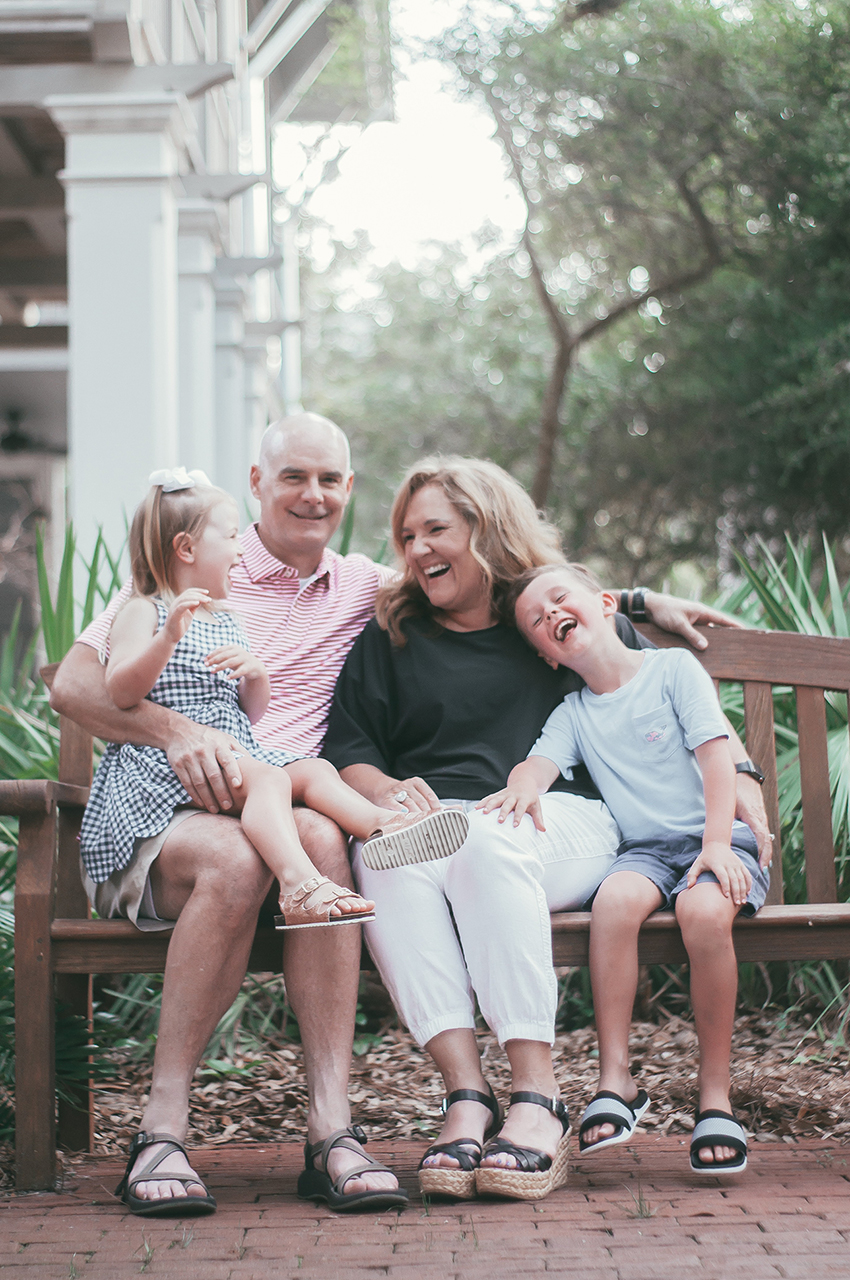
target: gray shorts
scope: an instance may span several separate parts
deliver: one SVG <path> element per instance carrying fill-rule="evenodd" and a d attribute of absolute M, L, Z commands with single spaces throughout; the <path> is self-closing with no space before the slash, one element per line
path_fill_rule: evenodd
<path fill-rule="evenodd" d="M 605 878 L 623 871 L 634 871 L 646 877 L 657 886 L 663 898 L 660 910 L 673 904 L 678 894 L 686 888 L 688 872 L 702 850 L 702 837 L 691 835 L 671 835 L 649 838 L 625 840 L 620 844 L 615 862 Z M 746 902 L 741 909 L 740 915 L 752 916 L 763 906 L 769 886 L 769 872 L 759 867 L 757 842 L 754 835 L 744 824 L 736 822 L 733 828 L 731 846 L 752 877 L 752 885 Z M 697 883 L 711 882 L 718 883 L 717 878 L 712 872 L 705 871 L 700 874 Z"/>

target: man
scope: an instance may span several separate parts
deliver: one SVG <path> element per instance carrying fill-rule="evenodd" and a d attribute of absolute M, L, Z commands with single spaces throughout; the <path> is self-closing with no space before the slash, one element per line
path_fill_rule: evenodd
<path fill-rule="evenodd" d="M 228 737 L 147 701 L 128 711 L 118 711 L 107 697 L 96 647 L 109 631 L 110 611 L 72 649 L 57 673 L 51 700 L 53 707 L 109 741 L 145 743 L 165 750 L 176 773 L 200 808 L 169 829 L 147 875 L 154 918 L 177 921 L 169 947 L 150 1097 L 142 1119 L 142 1131 L 186 1137 L 191 1076 L 218 1021 L 237 994 L 245 972 L 258 912 L 271 886 L 271 875 L 234 820 L 223 816 L 232 805 L 227 780 L 238 781 L 239 771 Z M 243 618 L 253 649 L 269 668 L 273 694 L 269 710 L 253 730 L 261 742 L 318 754 L 336 676 L 354 639 L 373 613 L 376 590 L 392 572 L 360 556 L 340 557 L 326 549 L 342 518 L 353 484 L 347 439 L 333 423 L 314 414 L 300 414 L 272 426 L 263 439 L 258 465 L 251 469 L 251 489 L 261 506 L 260 521 L 243 535 L 244 560 L 233 572 L 232 602 Z M 360 930 L 349 928 L 294 931 L 285 941 L 283 965 L 288 996 L 300 1024 L 308 1093 L 307 1141 L 317 1143 L 350 1126 L 347 1092 L 359 971 Z M 295 811 L 301 842 L 320 871 L 339 884 L 352 885 L 345 838 L 333 822 L 306 809 Z M 172 1151 L 156 1169 L 158 1177 L 133 1188 L 138 1199 L 163 1201 L 206 1194 L 180 1151 Z M 362 1173 L 342 1188 L 354 1207 L 379 1208 L 374 1192 L 385 1191 L 388 1203 L 406 1201 L 391 1173 Z M 326 1157 L 331 1180 L 367 1166 L 367 1158 L 353 1138 Z M 141 1168 L 165 1149 L 154 1145 L 138 1155 Z"/>
<path fill-rule="evenodd" d="M 189 1087 L 195 1068 L 219 1018 L 234 999 L 244 976 L 258 912 L 271 886 L 270 874 L 227 811 L 231 806 L 228 779 L 238 784 L 239 770 L 227 737 L 148 701 L 122 712 L 107 697 L 96 649 L 108 632 L 110 610 L 73 647 L 57 673 L 50 704 L 103 739 L 159 746 L 202 812 L 182 811 L 165 833 L 147 876 L 147 928 L 160 920 L 177 922 L 169 947 L 153 1076 L 142 1123 L 145 1133 L 169 1133 L 182 1142 L 188 1126 Z M 304 413 L 284 419 L 267 430 L 250 484 L 261 508 L 260 520 L 243 535 L 244 560 L 233 572 L 231 600 L 245 622 L 252 648 L 268 668 L 273 692 L 269 710 L 253 730 L 263 744 L 319 753 L 334 685 L 347 652 L 374 611 L 375 592 L 392 573 L 360 556 L 339 557 L 327 549 L 350 497 L 353 481 L 347 440 L 337 426 L 319 415 Z M 347 1098 L 359 969 L 360 932 L 353 928 L 295 931 L 284 943 L 283 967 L 289 997 L 301 1030 L 308 1095 L 307 1142 L 320 1143 L 351 1124 Z M 406 1199 L 389 1172 L 368 1172 L 368 1158 L 352 1136 L 327 1154 L 327 1172 L 332 1181 L 363 1171 L 341 1186 L 353 1208 L 377 1208 L 376 1192 L 397 1205 Z M 345 838 L 332 821 L 305 809 L 295 811 L 302 844 L 320 871 L 338 883 L 352 885 Z M 173 1150 L 157 1168 L 156 1175 L 175 1174 L 136 1185 L 134 1195 L 174 1210 L 174 1199 L 205 1194 L 183 1155 Z M 726 621 L 717 612 L 652 594 L 653 620 L 703 645 L 690 624 Z M 410 807 L 423 808 L 414 779 L 399 783 Z M 156 1145 L 139 1154 L 140 1167 L 159 1154 Z M 100 913 L 121 912 L 118 893 Z"/>

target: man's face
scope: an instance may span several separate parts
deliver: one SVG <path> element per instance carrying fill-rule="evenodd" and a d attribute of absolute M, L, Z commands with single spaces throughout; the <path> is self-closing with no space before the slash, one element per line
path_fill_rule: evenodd
<path fill-rule="evenodd" d="M 330 433 L 306 429 L 285 436 L 268 450 L 262 466 L 253 466 L 251 472 L 251 491 L 261 506 L 260 529 L 271 544 L 304 553 L 324 550 L 339 526 L 352 489 L 353 475 L 349 470 L 344 445 Z"/>

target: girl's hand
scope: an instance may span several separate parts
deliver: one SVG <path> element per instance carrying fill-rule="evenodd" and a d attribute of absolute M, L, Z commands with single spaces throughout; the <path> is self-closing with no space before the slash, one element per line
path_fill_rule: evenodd
<path fill-rule="evenodd" d="M 191 624 L 195 612 L 201 605 L 210 603 L 210 594 L 206 589 L 198 588 L 189 588 L 176 598 L 170 607 L 163 627 L 163 631 L 170 642 L 176 645 L 183 637 Z"/>
<path fill-rule="evenodd" d="M 729 846 L 716 841 L 704 845 L 702 851 L 690 869 L 687 881 L 687 889 L 694 887 L 700 874 L 705 871 L 712 872 L 717 878 L 723 895 L 732 900 L 739 908 L 745 904 L 752 885 L 752 877 L 742 861 Z"/>
<path fill-rule="evenodd" d="M 476 805 L 476 809 L 481 809 L 486 813 L 499 809 L 498 821 L 502 824 L 513 811 L 514 817 L 513 826 L 518 827 L 525 813 L 530 815 L 538 831 L 545 831 L 540 800 L 540 795 L 536 785 L 529 780 L 524 782 L 518 781 L 511 783 L 501 790 L 486 797 Z"/>
<path fill-rule="evenodd" d="M 267 672 L 260 660 L 240 646 L 232 644 L 223 646 L 213 651 L 205 657 L 204 662 L 215 674 L 229 670 L 228 679 L 254 681 L 267 679 Z"/>

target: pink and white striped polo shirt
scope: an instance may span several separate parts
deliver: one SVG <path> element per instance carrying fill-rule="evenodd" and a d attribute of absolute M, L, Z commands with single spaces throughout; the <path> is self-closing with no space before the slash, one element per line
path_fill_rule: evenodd
<path fill-rule="evenodd" d="M 374 613 L 376 591 L 394 576 L 394 571 L 359 554 L 344 556 L 325 548 L 314 579 L 301 588 L 297 571 L 269 554 L 252 523 L 240 538 L 244 558 L 231 571 L 230 602 L 245 628 L 252 652 L 266 665 L 271 685 L 271 700 L 266 714 L 252 728 L 259 743 L 317 755 L 321 747 L 334 687 L 344 661 L 358 635 Z M 80 635 L 79 640 L 100 650 L 105 643 L 116 610 L 131 592 L 127 583 L 119 595 Z"/>

